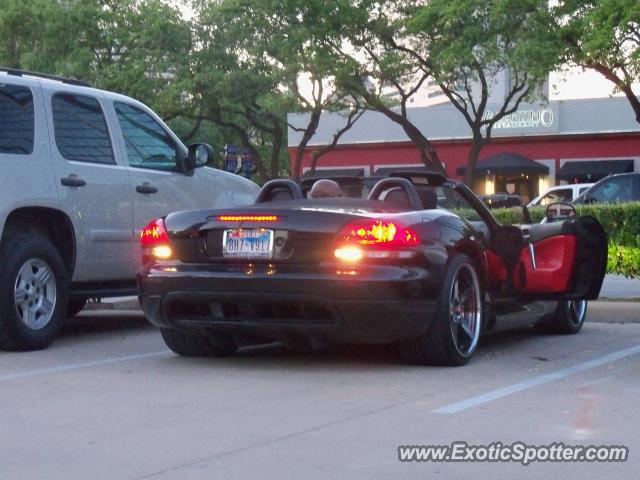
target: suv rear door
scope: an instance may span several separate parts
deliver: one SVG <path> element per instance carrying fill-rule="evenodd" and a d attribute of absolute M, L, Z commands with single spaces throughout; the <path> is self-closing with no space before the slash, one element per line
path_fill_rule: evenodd
<path fill-rule="evenodd" d="M 63 89 L 42 89 L 47 113 L 51 150 L 60 202 L 72 221 L 77 244 L 76 263 L 73 281 L 80 282 L 131 279 L 129 271 L 133 242 L 132 207 L 129 174 L 125 166 L 117 163 L 111 135 L 104 113 L 101 94 L 95 92 L 70 87 Z"/>

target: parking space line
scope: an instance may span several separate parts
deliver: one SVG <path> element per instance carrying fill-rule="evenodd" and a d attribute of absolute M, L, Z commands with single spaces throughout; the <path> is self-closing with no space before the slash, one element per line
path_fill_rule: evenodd
<path fill-rule="evenodd" d="M 526 380 L 494 390 L 432 410 L 431 413 L 438 414 L 453 414 L 517 393 L 558 380 L 629 357 L 640 353 L 640 345 L 611 353 L 601 357 L 563 369 Z"/>
<path fill-rule="evenodd" d="M 39 369 L 18 373 L 0 376 L 0 382 L 15 380 L 50 374 L 58 373 L 75 370 L 111 364 L 160 356 L 172 353 L 168 350 L 159 351 L 132 355 L 127 356 L 110 358 L 83 363 L 71 364 Z"/>

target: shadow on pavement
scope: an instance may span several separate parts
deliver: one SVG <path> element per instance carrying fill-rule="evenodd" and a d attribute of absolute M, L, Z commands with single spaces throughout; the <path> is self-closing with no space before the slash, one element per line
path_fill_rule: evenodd
<path fill-rule="evenodd" d="M 153 331 L 154 329 L 140 312 L 126 312 L 98 311 L 88 310 L 82 312 L 76 317 L 66 320 L 62 330 L 60 336 L 65 337 L 69 337 L 100 333 L 112 333 L 115 331 L 129 332 L 146 330 Z"/>

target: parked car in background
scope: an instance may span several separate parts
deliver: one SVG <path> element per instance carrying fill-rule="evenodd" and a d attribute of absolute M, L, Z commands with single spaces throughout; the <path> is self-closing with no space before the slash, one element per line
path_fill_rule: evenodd
<path fill-rule="evenodd" d="M 574 203 L 579 204 L 604 203 L 618 203 L 632 201 L 640 201 L 640 173 L 614 174 L 604 178 L 598 182 L 591 188 L 575 199 Z"/>
<path fill-rule="evenodd" d="M 551 187 L 528 203 L 526 207 L 530 208 L 538 206 L 543 206 L 545 207 L 553 203 L 569 203 L 578 198 L 578 196 L 586 191 L 594 185 L 593 183 L 582 183 L 578 184 L 568 184 Z"/>
<path fill-rule="evenodd" d="M 187 148 L 152 110 L 129 97 L 92 88 L 78 81 L 0 68 L 0 177 L 4 180 L 0 193 L 0 349 L 34 349 L 46 347 L 55 337 L 66 315 L 75 315 L 89 298 L 136 294 L 135 277 L 141 266 L 139 240 L 142 229 L 150 220 L 177 210 L 200 208 L 223 208 L 251 202 L 260 189 L 247 179 L 204 166 L 213 152 L 209 145 L 195 144 Z"/>
<path fill-rule="evenodd" d="M 500 192 L 490 195 L 479 195 L 479 198 L 490 208 L 501 208 L 518 207 L 523 205 L 522 199 L 519 195 L 515 194 L 509 194 L 505 192 Z"/>

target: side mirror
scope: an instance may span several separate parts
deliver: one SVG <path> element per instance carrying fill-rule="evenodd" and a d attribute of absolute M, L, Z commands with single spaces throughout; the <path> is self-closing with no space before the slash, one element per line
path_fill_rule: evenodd
<path fill-rule="evenodd" d="M 576 210 L 574 206 L 570 204 L 564 203 L 553 203 L 547 206 L 545 215 L 548 222 L 559 221 L 569 218 L 576 216 Z"/>
<path fill-rule="evenodd" d="M 187 164 L 190 169 L 193 169 L 204 166 L 210 162 L 214 155 L 214 150 L 210 145 L 203 143 L 189 144 L 188 151 Z"/>

